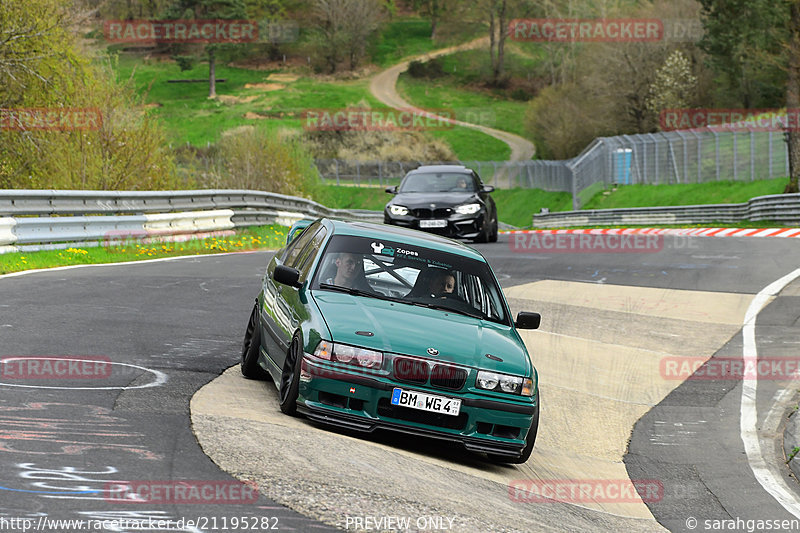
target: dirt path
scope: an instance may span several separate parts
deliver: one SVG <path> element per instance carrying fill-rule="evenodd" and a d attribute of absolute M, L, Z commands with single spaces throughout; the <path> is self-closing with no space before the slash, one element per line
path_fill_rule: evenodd
<path fill-rule="evenodd" d="M 419 109 L 406 101 L 399 95 L 396 86 L 399 75 L 407 69 L 412 60 L 427 60 L 458 51 L 480 47 L 488 44 L 488 37 L 483 37 L 463 44 L 442 49 L 410 58 L 381 72 L 373 77 L 370 84 L 370 90 L 375 97 L 387 106 L 398 109 Z M 453 120 L 452 123 L 481 131 L 508 144 L 511 149 L 510 161 L 523 161 L 530 160 L 536 151 L 533 143 L 515 134 L 479 125 Z"/>

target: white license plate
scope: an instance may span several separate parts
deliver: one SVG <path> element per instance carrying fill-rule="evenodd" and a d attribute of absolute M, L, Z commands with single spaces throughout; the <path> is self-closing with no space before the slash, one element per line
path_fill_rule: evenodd
<path fill-rule="evenodd" d="M 442 228 L 447 227 L 447 220 L 433 219 L 435 220 L 419 220 L 419 228 Z"/>
<path fill-rule="evenodd" d="M 399 388 L 394 388 L 391 400 L 392 405 L 402 406 L 425 411 L 450 415 L 457 417 L 460 411 L 461 400 L 434 395 L 416 391 L 406 390 Z"/>

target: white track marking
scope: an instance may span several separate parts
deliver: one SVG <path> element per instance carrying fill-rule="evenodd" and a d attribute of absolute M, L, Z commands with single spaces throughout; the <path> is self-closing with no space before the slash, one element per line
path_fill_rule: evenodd
<path fill-rule="evenodd" d="M 9 387 L 41 389 L 82 390 L 125 390 L 149 388 L 163 385 L 167 380 L 167 375 L 162 372 L 137 365 L 108 361 L 103 361 L 104 364 L 116 365 L 134 368 L 151 373 L 155 376 L 154 380 L 143 385 L 129 386 L 86 387 L 56 386 L 33 385 L 4 383 L 0 382 L 0 386 Z M 0 360 L 0 365 L 10 361 L 32 359 L 64 360 L 69 361 L 97 363 L 97 360 L 89 360 L 77 359 L 70 357 L 49 357 L 22 356 L 20 357 L 5 357 Z"/>
<path fill-rule="evenodd" d="M 757 375 L 753 378 L 743 378 L 740 411 L 740 433 L 751 469 L 760 484 L 779 504 L 796 517 L 800 518 L 800 502 L 795 494 L 785 483 L 774 457 L 765 458 L 761 448 L 757 426 L 757 414 L 756 403 L 758 379 Z M 753 300 L 747 310 L 743 327 L 743 354 L 744 366 L 757 368 L 756 364 L 758 356 L 755 335 L 755 327 L 757 315 L 771 297 L 777 294 L 787 285 L 800 276 L 800 268 L 772 283 L 760 291 Z M 785 390 L 780 392 L 778 398 L 783 398 Z"/>

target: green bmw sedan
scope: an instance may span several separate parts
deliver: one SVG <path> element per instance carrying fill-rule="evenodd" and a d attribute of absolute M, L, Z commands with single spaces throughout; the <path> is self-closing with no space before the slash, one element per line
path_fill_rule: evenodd
<path fill-rule="evenodd" d="M 522 463 L 528 460 L 535 442 L 540 409 L 537 374 L 517 329 L 536 329 L 541 321 L 538 313 L 520 312 L 514 320 L 490 266 L 479 252 L 457 241 L 401 227 L 320 218 L 309 225 L 270 261 L 244 337 L 240 371 L 248 378 L 273 380 L 278 388 L 281 411 L 290 415 L 299 413 L 314 421 L 363 432 L 383 429 L 454 441 L 497 462 Z"/>

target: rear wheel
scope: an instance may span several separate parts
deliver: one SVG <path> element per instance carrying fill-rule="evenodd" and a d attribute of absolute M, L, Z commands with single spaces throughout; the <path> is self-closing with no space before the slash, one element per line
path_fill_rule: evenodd
<path fill-rule="evenodd" d="M 280 400 L 280 408 L 283 413 L 289 415 L 295 415 L 297 406 L 296 402 L 299 394 L 299 382 L 302 359 L 302 344 L 298 336 L 295 336 L 289 348 L 281 376 L 279 392 Z"/>
<path fill-rule="evenodd" d="M 535 444 L 536 436 L 538 431 L 540 404 L 540 397 L 537 400 L 537 406 L 534 413 L 531 426 L 526 437 L 526 445 L 523 449 L 519 458 L 512 458 L 491 454 L 487 454 L 488 459 L 493 462 L 499 463 L 516 464 L 523 464 L 529 459 Z"/>
<path fill-rule="evenodd" d="M 260 353 L 261 335 L 258 312 L 258 303 L 256 303 L 249 319 L 243 342 L 240 366 L 242 374 L 249 379 L 265 380 L 268 376 L 267 372 L 258 365 L 258 358 Z"/>

